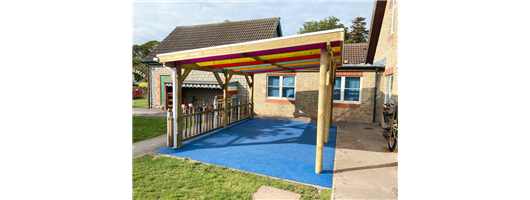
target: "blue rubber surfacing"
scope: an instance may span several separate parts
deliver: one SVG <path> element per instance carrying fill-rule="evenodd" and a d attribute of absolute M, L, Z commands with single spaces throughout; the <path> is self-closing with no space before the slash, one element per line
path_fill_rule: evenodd
<path fill-rule="evenodd" d="M 317 124 L 311 123 L 272 119 L 261 119 L 255 118 L 251 120 L 246 120 L 230 126 L 225 130 L 221 129 L 183 142 L 182 148 L 174 150 L 170 147 L 165 147 L 154 151 L 157 153 L 190 159 L 269 176 L 331 188 L 332 184 L 337 129 L 336 125 L 330 128 L 329 137 L 329 143 L 324 143 L 323 166 L 323 171 L 320 175 L 315 173 L 316 140 L 316 134 Z"/>

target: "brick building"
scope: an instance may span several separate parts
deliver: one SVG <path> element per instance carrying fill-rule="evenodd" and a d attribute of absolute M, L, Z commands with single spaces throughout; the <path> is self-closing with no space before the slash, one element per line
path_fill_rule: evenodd
<path fill-rule="evenodd" d="M 383 67 L 384 71 L 381 72 L 380 81 L 378 81 L 377 92 L 377 109 L 375 121 L 380 123 L 382 119 L 381 113 L 379 108 L 391 98 L 397 105 L 398 101 L 398 36 L 398 4 L 396 0 L 383 1 L 374 1 L 374 9 L 372 14 L 371 25 L 368 44 L 368 49 L 366 59 L 366 63 Z"/>
<path fill-rule="evenodd" d="M 164 67 L 159 63 L 153 60 L 157 54 L 216 46 L 237 43 L 273 38 L 282 36 L 280 17 L 270 18 L 220 23 L 186 26 L 177 26 L 143 61 L 148 67 L 149 86 L 148 107 L 153 108 L 164 108 L 165 101 L 164 96 L 165 92 L 164 83 L 168 82 L 172 79 L 170 70 Z M 194 82 L 191 87 L 183 86 L 183 102 L 190 102 L 194 96 L 199 102 L 210 101 L 217 95 L 222 94 L 222 90 L 218 88 L 217 81 L 212 73 L 203 71 L 193 70 L 188 76 L 185 83 Z M 244 76 L 234 76 L 231 82 L 237 82 L 237 98 L 242 99 L 248 98 L 249 90 Z M 205 85 L 205 87 L 197 87 L 194 85 Z"/>
<path fill-rule="evenodd" d="M 254 112 L 258 115 L 290 117 L 302 117 L 317 118 L 318 92 L 318 86 L 319 72 L 309 70 L 305 72 L 293 72 L 258 74 L 255 75 L 256 85 L 254 101 L 256 105 Z M 337 74 L 334 91 L 333 116 L 333 121 L 343 121 L 369 123 L 373 121 L 374 101 L 374 91 L 376 73 L 375 68 L 364 66 L 367 43 L 359 43 L 357 44 L 344 44 L 344 50 L 342 55 L 343 67 L 337 68 Z"/>

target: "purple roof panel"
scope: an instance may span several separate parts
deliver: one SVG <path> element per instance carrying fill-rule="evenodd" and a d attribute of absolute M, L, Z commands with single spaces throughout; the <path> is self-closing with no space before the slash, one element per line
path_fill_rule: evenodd
<path fill-rule="evenodd" d="M 309 44 L 311 45 L 306 45 L 291 47 L 276 49 L 267 50 L 247 53 L 247 55 L 252 57 L 256 56 L 260 56 L 273 54 L 277 54 L 297 51 L 301 51 L 320 48 L 322 44 Z M 232 59 L 245 57 L 241 54 L 230 54 L 232 55 L 227 55 L 210 57 L 193 59 L 185 60 L 181 60 L 182 64 L 191 63 L 203 62 L 219 60 Z M 339 46 L 340 46 L 340 41 L 333 41 L 335 42 L 330 42 L 330 43 L 332 47 Z"/>

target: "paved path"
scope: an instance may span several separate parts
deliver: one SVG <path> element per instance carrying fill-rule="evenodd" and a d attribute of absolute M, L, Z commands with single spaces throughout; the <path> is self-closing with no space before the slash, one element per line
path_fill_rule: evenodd
<path fill-rule="evenodd" d="M 167 146 L 167 137 L 164 133 L 164 135 L 134 143 L 132 148 L 133 152 L 133 158 L 141 156 L 150 153 L 155 150 Z M 147 107 L 133 107 L 133 116 L 145 117 L 154 118 L 167 118 L 167 112 L 159 108 L 146 109 Z"/>
<path fill-rule="evenodd" d="M 301 195 L 296 193 L 271 187 L 267 186 L 261 186 L 253 195 L 251 198 L 253 200 L 268 200 L 275 199 L 294 200 L 299 200 L 301 197 Z"/>
<path fill-rule="evenodd" d="M 375 125 L 355 123 L 333 122 L 333 125 L 338 125 L 338 136 L 336 149 L 333 182 L 332 199 L 397 199 L 398 179 L 397 180 L 398 164 L 398 155 L 397 150 L 393 153 L 388 150 L 387 141 L 382 135 L 381 128 Z"/>
<path fill-rule="evenodd" d="M 132 109 L 133 116 L 156 118 L 167 118 L 167 111 L 160 108 L 155 108 L 149 109 L 146 107 L 133 107 Z"/>
<path fill-rule="evenodd" d="M 134 158 L 150 153 L 155 150 L 166 146 L 167 144 L 167 137 L 166 135 L 162 135 L 157 137 L 141 141 L 134 143 L 132 148 L 133 152 L 132 156 Z"/>

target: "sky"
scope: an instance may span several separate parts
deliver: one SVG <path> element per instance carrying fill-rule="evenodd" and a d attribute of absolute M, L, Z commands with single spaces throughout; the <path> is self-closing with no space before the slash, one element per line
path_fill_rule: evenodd
<path fill-rule="evenodd" d="M 223 2 L 215 1 L 206 2 L 190 1 L 160 1 L 156 2 L 138 1 L 133 2 L 133 44 L 139 45 L 152 40 L 162 41 L 176 26 L 182 26 L 215 23 L 219 23 L 225 20 L 236 21 L 276 17 L 280 17 L 280 19 L 283 36 L 295 35 L 302 26 L 303 22 L 312 21 L 318 21 L 332 15 L 340 19 L 340 23 L 344 24 L 347 27 L 351 26 L 351 20 L 359 16 L 366 18 L 367 25 L 367 29 L 369 29 L 373 7 L 373 0 L 353 0 L 351 1 L 342 1 L 328 2 L 308 1 L 304 2 L 300 1 L 279 2 L 251 1 L 241 2 L 227 1 Z"/>

